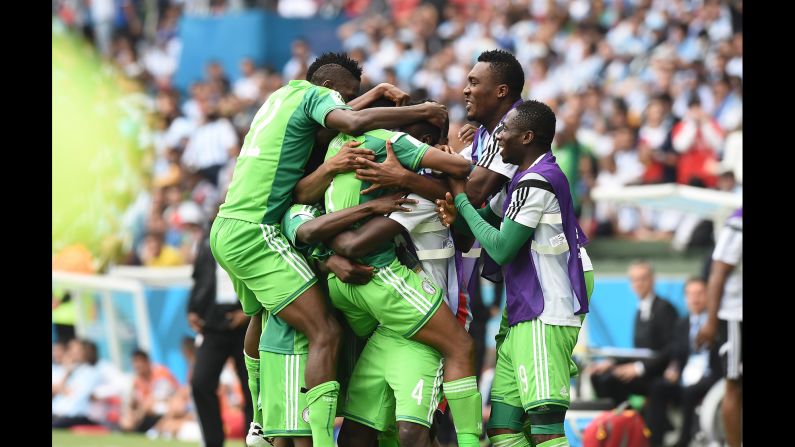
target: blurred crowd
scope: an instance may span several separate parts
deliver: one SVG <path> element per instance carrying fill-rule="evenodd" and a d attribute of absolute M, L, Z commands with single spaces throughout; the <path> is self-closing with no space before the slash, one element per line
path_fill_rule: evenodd
<path fill-rule="evenodd" d="M 247 8 L 267 8 L 286 17 L 339 16 L 348 18 L 337 30 L 343 49 L 364 66 L 363 91 L 381 82 L 392 83 L 415 97 L 429 97 L 448 105 L 451 120 L 450 142 L 457 150 L 465 145 L 456 137 L 466 118 L 462 93 L 468 73 L 482 51 L 501 47 L 515 53 L 527 77 L 522 97 L 542 100 L 552 106 L 559 119 L 553 151 L 571 183 L 582 227 L 593 236 L 614 236 L 645 240 L 678 240 L 686 246 L 699 220 L 675 211 L 660 212 L 590 200 L 592 188 L 621 188 L 628 185 L 677 183 L 741 194 L 742 176 L 742 0 L 631 0 L 615 1 L 553 0 L 438 0 L 434 1 L 398 0 L 209 1 L 62 0 L 53 2 L 53 13 L 62 23 L 87 35 L 103 56 L 127 76 L 144 84 L 151 112 L 151 129 L 145 141 L 155 149 L 145 168 L 151 179 L 151 189 L 142 193 L 124 215 L 129 232 L 124 263 L 152 266 L 191 264 L 202 228 L 223 200 L 239 148 L 254 114 L 269 95 L 289 80 L 302 78 L 316 54 L 304 38 L 292 42 L 292 57 L 283 67 L 258 66 L 250 59 L 240 60 L 240 77 L 232 80 L 219 62 L 208 62 L 201 81 L 195 82 L 184 97 L 171 85 L 180 55 L 179 20 L 183 14 L 222 14 Z"/>
<path fill-rule="evenodd" d="M 131 354 L 132 373 L 121 372 L 111 361 L 99 358 L 97 345 L 92 341 L 76 338 L 60 338 L 52 345 L 52 423 L 54 428 L 64 428 L 82 426 L 100 427 L 105 430 L 144 433 L 151 438 L 177 439 L 187 441 L 199 441 L 201 437 L 195 408 L 188 385 L 182 385 L 167 367 L 154 363 L 146 352 L 137 349 Z M 224 368 L 217 391 L 221 401 L 221 414 L 229 437 L 240 437 L 244 434 L 243 391 L 231 361 Z M 182 344 L 182 352 L 188 364 L 188 376 L 183 383 L 189 384 L 195 358 L 195 344 L 193 338 L 186 338 Z"/>

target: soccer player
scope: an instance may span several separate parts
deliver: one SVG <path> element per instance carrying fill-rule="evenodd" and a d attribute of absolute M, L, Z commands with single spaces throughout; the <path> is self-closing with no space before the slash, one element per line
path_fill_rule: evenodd
<path fill-rule="evenodd" d="M 726 380 L 726 390 L 722 405 L 722 413 L 728 446 L 740 447 L 742 438 L 742 292 L 743 287 L 742 268 L 743 227 L 742 207 L 730 216 L 720 233 L 712 257 L 712 264 L 708 282 L 707 293 L 709 315 L 707 323 L 702 327 L 697 335 L 697 347 L 713 343 L 718 331 L 720 347 L 719 351 L 723 359 L 724 373 Z"/>
<path fill-rule="evenodd" d="M 446 116 L 446 107 L 432 103 L 400 108 L 376 108 L 355 112 L 343 101 L 352 99 L 359 91 L 361 68 L 345 55 L 329 53 L 320 57 L 308 68 L 308 81 L 294 80 L 272 94 L 255 116 L 244 141 L 227 195 L 211 230 L 211 249 L 217 261 L 228 273 L 247 314 L 259 312 L 259 304 L 272 315 L 276 315 L 308 337 L 309 351 L 305 373 L 308 414 L 315 447 L 333 446 L 333 426 L 339 383 L 334 379 L 340 329 L 326 305 L 324 293 L 316 284 L 317 279 L 303 257 L 289 244 L 280 231 L 281 218 L 290 206 L 293 189 L 300 178 L 310 154 L 316 131 L 322 126 L 354 134 L 391 125 L 400 125 L 426 118 L 441 125 Z"/>
<path fill-rule="evenodd" d="M 541 447 L 566 446 L 563 424 L 569 401 L 569 380 L 578 371 L 571 357 L 581 325 L 580 315 L 588 311 L 587 293 L 579 247 L 588 243 L 574 215 L 568 183 L 550 151 L 555 129 L 555 116 L 549 107 L 537 101 L 526 101 L 509 112 L 496 136 L 504 161 L 518 166 L 506 193 L 496 196 L 485 209 L 477 210 L 468 201 L 463 182 L 450 181 L 453 194 L 437 202 L 441 218 L 449 225 L 456 223 L 458 229 L 471 231 L 494 261 L 501 266 L 505 279 L 509 330 L 499 349 L 491 398 L 493 405 L 488 431 L 491 442 L 496 446 L 530 446 L 523 433 L 522 421 L 528 413 L 533 445 Z"/>
<path fill-rule="evenodd" d="M 338 442 L 340 446 L 372 445 L 379 433 L 387 431 L 397 421 L 400 445 L 431 446 L 430 429 L 433 414 L 442 396 L 441 390 L 443 361 L 439 352 L 421 343 L 408 339 L 384 326 L 379 326 L 369 339 L 354 370 L 342 413 L 345 418 Z M 438 287 L 448 307 L 456 312 L 462 327 L 466 328 L 471 318 L 468 309 L 450 305 L 449 297 L 457 298 L 457 277 L 454 245 L 449 230 L 439 222 L 434 202 L 415 194 L 407 196 L 417 201 L 417 205 L 406 205 L 413 210 L 408 213 L 393 213 L 386 217 L 374 217 L 357 229 L 344 232 L 334 238 L 330 244 L 336 253 L 353 259 L 362 258 L 379 250 L 384 241 L 406 232 L 400 239 L 410 237 L 398 249 L 409 250 L 416 255 L 399 256 L 401 263 L 418 274 L 423 279 L 422 286 L 426 292 Z M 438 141 L 440 133 L 438 127 L 421 124 L 403 127 L 424 144 L 433 144 Z M 439 184 L 438 192 L 431 192 L 433 198 L 442 197 L 447 187 Z M 385 163 L 396 162 L 397 158 L 390 149 Z"/>
<path fill-rule="evenodd" d="M 260 360 L 260 386 L 263 391 L 259 397 L 262 403 L 262 430 L 264 438 L 291 438 L 295 447 L 310 446 L 312 433 L 303 413 L 306 406 L 306 394 L 299 392 L 305 383 L 304 372 L 307 367 L 308 345 L 306 336 L 293 328 L 278 316 L 272 315 L 266 321 L 258 348 Z M 413 201 L 394 195 L 380 198 L 336 213 L 323 215 L 319 209 L 313 206 L 296 204 L 290 207 L 282 221 L 282 233 L 307 259 L 316 260 L 309 256 L 318 243 L 349 227 L 356 222 L 370 216 L 406 210 L 403 206 Z M 344 267 L 336 268 L 348 261 L 338 256 L 331 256 L 318 263 L 319 270 L 341 272 Z M 370 278 L 353 278 L 361 282 Z"/>
<path fill-rule="evenodd" d="M 382 243 L 381 247 L 361 258 L 360 262 L 374 267 L 377 272 L 372 281 L 364 285 L 343 284 L 333 275 L 329 275 L 329 295 L 334 306 L 341 310 L 357 335 L 366 335 L 375 329 L 373 318 L 381 325 L 406 338 L 411 338 L 437 349 L 445 359 L 445 393 L 454 416 L 459 445 L 467 446 L 477 444 L 482 428 L 481 404 L 474 373 L 474 352 L 472 339 L 449 312 L 437 312 L 443 300 L 439 287 L 423 287 L 427 279 L 403 266 L 396 257 L 394 245 L 390 241 Z M 470 163 L 461 157 L 435 149 L 419 141 L 411 135 L 383 130 L 365 133 L 362 146 L 376 151 L 376 160 L 396 159 L 411 171 L 421 167 L 443 172 L 459 177 L 465 177 L 471 167 Z M 326 191 L 325 201 L 327 213 L 342 209 L 381 194 L 380 190 L 366 193 L 368 185 L 351 174 L 336 175 Z M 351 137 L 341 134 L 330 144 L 328 156 L 334 155 L 336 149 Z M 433 126 L 428 123 L 416 123 L 412 126 Z M 439 126 L 434 126 L 437 140 L 440 133 Z"/>

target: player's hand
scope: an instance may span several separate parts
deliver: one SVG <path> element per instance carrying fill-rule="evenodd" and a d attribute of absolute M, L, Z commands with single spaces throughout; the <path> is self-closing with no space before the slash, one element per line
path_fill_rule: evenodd
<path fill-rule="evenodd" d="M 617 378 L 623 382 L 628 382 L 638 377 L 637 369 L 633 363 L 629 363 L 625 364 L 619 365 L 612 369 L 612 374 Z"/>
<path fill-rule="evenodd" d="M 366 284 L 373 277 L 373 267 L 353 262 L 347 258 L 337 255 L 333 255 L 326 260 L 326 266 L 331 271 L 344 283 L 357 284 Z"/>
<path fill-rule="evenodd" d="M 364 165 L 364 167 L 356 170 L 356 178 L 370 183 L 373 185 L 361 191 L 362 195 L 368 194 L 374 191 L 386 188 L 402 188 L 405 176 L 409 171 L 404 168 L 400 163 L 392 148 L 391 142 L 387 140 L 386 147 L 387 156 L 383 163 L 377 163 L 373 161 L 365 159 L 359 159 L 358 162 Z"/>
<path fill-rule="evenodd" d="M 465 123 L 458 131 L 458 138 L 464 145 L 468 145 L 472 143 L 474 139 L 474 136 L 477 130 L 477 126 L 475 126 L 469 123 Z"/>
<path fill-rule="evenodd" d="M 367 149 L 361 149 L 355 148 L 362 143 L 359 141 L 350 141 L 345 143 L 338 153 L 326 162 L 331 172 L 336 175 L 341 173 L 350 172 L 363 167 L 362 163 L 356 160 L 374 160 L 375 156 L 374 151 Z"/>
<path fill-rule="evenodd" d="M 457 196 L 460 192 L 461 193 L 465 192 L 466 179 L 460 179 L 448 176 L 447 180 L 451 190 L 453 197 Z"/>
<path fill-rule="evenodd" d="M 406 104 L 410 99 L 410 95 L 393 85 L 388 83 L 381 83 L 384 89 L 383 97 L 393 102 L 398 106 L 402 106 Z"/>
<path fill-rule="evenodd" d="M 187 315 L 188 325 L 197 333 L 201 333 L 203 329 L 205 323 L 203 319 L 197 314 L 193 312 L 189 312 Z"/>
<path fill-rule="evenodd" d="M 663 377 L 670 383 L 674 384 L 678 383 L 680 375 L 678 369 L 674 367 L 668 367 L 664 372 L 664 373 Z"/>
<path fill-rule="evenodd" d="M 450 192 L 446 192 L 445 200 L 439 199 L 435 200 L 438 207 L 437 212 L 439 218 L 445 226 L 449 227 L 452 226 L 456 219 L 458 213 L 455 207 L 453 197 Z"/>
<path fill-rule="evenodd" d="M 700 328 L 696 336 L 695 343 L 697 349 L 701 349 L 703 345 L 710 346 L 714 343 L 717 331 L 717 319 L 708 318 L 706 323 Z"/>
<path fill-rule="evenodd" d="M 226 318 L 229 322 L 230 327 L 234 329 L 241 327 L 248 324 L 249 317 L 245 315 L 245 313 L 241 310 L 234 310 L 236 311 L 226 313 Z"/>
<path fill-rule="evenodd" d="M 440 128 L 442 128 L 448 118 L 448 111 L 446 106 L 438 103 L 428 101 L 423 104 L 426 114 L 426 119 L 432 124 Z"/>
<path fill-rule="evenodd" d="M 591 374 L 602 374 L 614 366 L 614 361 L 608 359 L 590 365 L 585 369 Z"/>
<path fill-rule="evenodd" d="M 406 204 L 416 204 L 417 200 L 405 198 L 405 192 L 400 192 L 390 195 L 381 197 L 367 202 L 367 205 L 371 207 L 371 213 L 377 215 L 382 215 L 400 211 L 408 212 L 412 209 L 400 206 Z"/>

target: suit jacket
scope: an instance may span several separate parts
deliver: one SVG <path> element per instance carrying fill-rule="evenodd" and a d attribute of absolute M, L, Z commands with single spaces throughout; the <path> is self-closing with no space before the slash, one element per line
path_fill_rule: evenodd
<path fill-rule="evenodd" d="M 187 311 L 197 313 L 205 322 L 204 331 L 237 331 L 241 328 L 230 328 L 230 322 L 225 315 L 236 310 L 242 310 L 240 302 L 228 304 L 216 303 L 217 283 L 216 275 L 217 263 L 210 250 L 209 228 L 205 233 L 199 246 L 194 264 L 193 276 L 194 282 L 187 305 Z"/>
<path fill-rule="evenodd" d="M 672 347 L 671 363 L 675 362 L 680 376 L 686 365 L 691 354 L 690 331 L 690 315 L 680 318 L 676 323 L 674 333 L 674 339 Z M 721 364 L 717 344 L 714 343 L 710 349 L 709 360 L 709 373 L 707 377 L 713 380 L 717 380 L 721 374 Z"/>
<path fill-rule="evenodd" d="M 661 376 L 671 359 L 674 337 L 674 327 L 678 316 L 674 307 L 667 300 L 655 295 L 655 299 L 652 305 L 650 316 L 647 321 L 641 321 L 639 309 L 636 315 L 634 333 L 634 347 L 639 348 L 647 348 L 653 350 L 657 354 L 653 359 L 642 360 L 645 370 L 644 376 L 651 378 Z"/>

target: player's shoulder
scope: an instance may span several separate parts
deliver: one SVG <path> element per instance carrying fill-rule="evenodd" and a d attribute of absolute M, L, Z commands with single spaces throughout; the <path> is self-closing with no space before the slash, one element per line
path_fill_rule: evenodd
<path fill-rule="evenodd" d="M 364 133 L 365 137 L 370 140 L 386 142 L 391 140 L 395 134 L 402 133 L 385 129 L 374 129 Z"/>
<path fill-rule="evenodd" d="M 725 222 L 725 226 L 735 231 L 742 232 L 743 225 L 742 210 L 739 210 L 730 216 Z"/>
<path fill-rule="evenodd" d="M 519 180 L 521 182 L 533 180 L 536 180 L 549 183 L 548 182 L 548 180 L 542 175 L 536 172 L 527 172 L 523 174 Z"/>
<path fill-rule="evenodd" d="M 288 210 L 287 215 L 288 221 L 298 217 L 312 219 L 318 217 L 323 214 L 321 209 L 317 206 L 313 205 L 299 204 L 293 204 Z"/>

